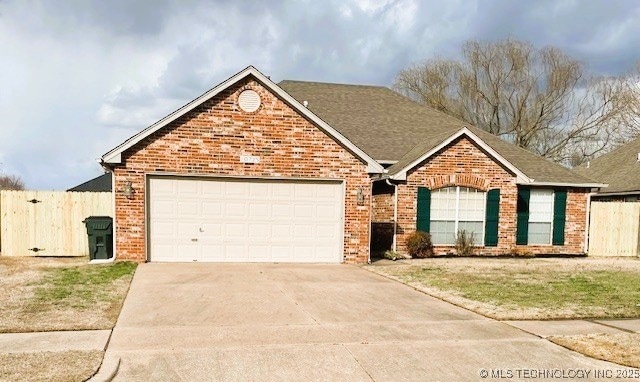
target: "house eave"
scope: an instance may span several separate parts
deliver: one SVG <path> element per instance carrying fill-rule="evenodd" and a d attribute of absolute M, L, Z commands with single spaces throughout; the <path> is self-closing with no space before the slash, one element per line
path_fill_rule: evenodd
<path fill-rule="evenodd" d="M 531 182 L 525 183 L 516 182 L 517 184 L 522 185 L 546 187 L 564 187 L 585 188 L 604 188 L 608 186 L 608 184 L 596 183 L 581 183 L 559 182 L 539 182 L 535 180 Z"/>

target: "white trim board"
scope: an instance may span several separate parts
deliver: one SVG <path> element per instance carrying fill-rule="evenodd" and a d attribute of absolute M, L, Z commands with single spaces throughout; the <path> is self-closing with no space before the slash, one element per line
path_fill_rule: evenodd
<path fill-rule="evenodd" d="M 118 164 L 122 162 L 122 153 L 142 140 L 200 105 L 248 76 L 253 76 L 264 86 L 269 90 L 278 96 L 290 105 L 299 113 L 313 122 L 322 130 L 341 144 L 367 164 L 367 172 L 372 173 L 383 173 L 384 169 L 381 165 L 337 131 L 301 104 L 253 66 L 250 66 L 229 78 L 207 92 L 128 139 L 115 148 L 103 155 L 101 159 L 103 163 L 110 164 Z"/>

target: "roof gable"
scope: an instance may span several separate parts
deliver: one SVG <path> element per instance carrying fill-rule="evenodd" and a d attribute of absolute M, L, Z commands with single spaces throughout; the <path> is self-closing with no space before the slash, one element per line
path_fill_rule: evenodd
<path fill-rule="evenodd" d="M 202 95 L 133 136 L 102 156 L 102 161 L 105 165 L 122 163 L 122 152 L 134 146 L 145 138 L 169 124 L 240 81 L 249 76 L 253 77 L 270 91 L 287 103 L 299 113 L 311 121 L 319 128 L 338 142 L 367 164 L 367 171 L 371 173 L 382 173 L 384 168 L 364 151 L 308 109 L 251 65 L 208 91 Z"/>
<path fill-rule="evenodd" d="M 410 150 L 402 159 L 388 169 L 389 178 L 397 180 L 405 180 L 408 171 L 414 168 L 443 149 L 451 144 L 460 137 L 465 136 L 477 145 L 493 159 L 512 173 L 516 178 L 516 184 L 547 186 L 553 185 L 560 186 L 603 187 L 604 185 L 587 178 L 580 176 L 561 166 L 553 165 L 558 166 L 554 170 L 560 173 L 565 173 L 566 177 L 562 179 L 549 181 L 548 178 L 536 179 L 524 172 L 501 154 L 501 153 L 477 135 L 482 133 L 499 140 L 499 138 L 475 128 L 468 128 L 464 127 L 452 135 L 447 133 L 433 136 L 430 140 L 423 141 Z M 538 165 L 544 164 L 545 160 L 523 149 L 518 148 L 525 157 L 529 156 L 533 158 Z M 507 143 L 500 140 L 506 145 L 516 147 Z"/>

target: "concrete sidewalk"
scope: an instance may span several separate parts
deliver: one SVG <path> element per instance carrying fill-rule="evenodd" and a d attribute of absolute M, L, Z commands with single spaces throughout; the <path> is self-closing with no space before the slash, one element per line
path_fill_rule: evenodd
<path fill-rule="evenodd" d="M 560 320 L 538 321 L 533 320 L 521 321 L 503 321 L 503 322 L 527 332 L 543 338 L 554 336 L 597 334 L 616 334 L 625 332 L 630 333 L 640 333 L 640 319 L 622 319 L 618 320 Z"/>
<path fill-rule="evenodd" d="M 0 353 L 36 352 L 49 351 L 88 350 L 105 350 L 108 341 L 112 330 L 85 330 L 83 331 L 63 331 L 20 333 L 0 333 Z"/>

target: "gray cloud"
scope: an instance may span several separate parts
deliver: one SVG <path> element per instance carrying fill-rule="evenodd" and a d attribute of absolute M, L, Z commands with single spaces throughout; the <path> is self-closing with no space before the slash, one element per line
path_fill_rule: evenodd
<path fill-rule="evenodd" d="M 634 0 L 602 1 L 542 1 L 530 2 L 487 0 L 428 1 L 410 0 L 251 1 L 207 2 L 168 0 L 148 2 L 4 1 L 0 0 L 0 44 L 9 54 L 0 58 L 0 119 L 0 160 L 3 171 L 22 175 L 31 188 L 68 188 L 101 172 L 94 160 L 120 142 L 251 63 L 275 80 L 290 79 L 391 85 L 397 72 L 411 64 L 435 56 L 456 57 L 463 42 L 469 39 L 494 40 L 510 37 L 531 41 L 535 46 L 555 45 L 585 62 L 595 73 L 621 74 L 640 58 L 640 3 Z"/>

